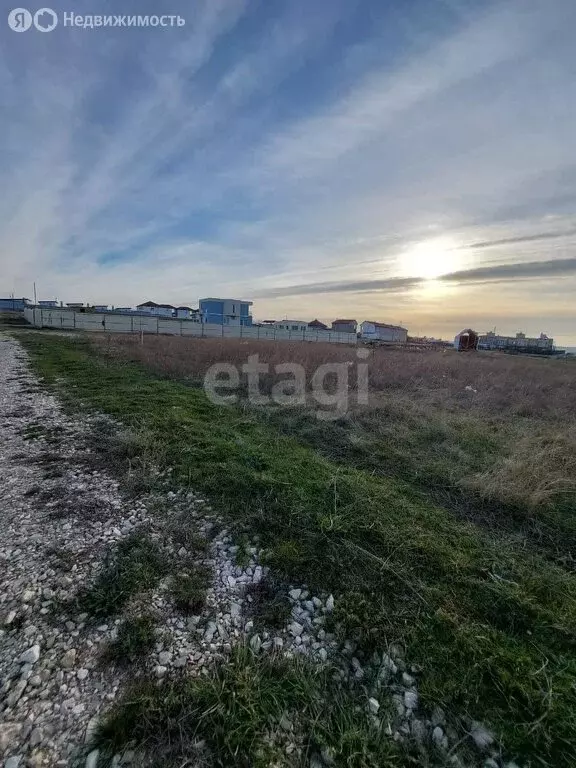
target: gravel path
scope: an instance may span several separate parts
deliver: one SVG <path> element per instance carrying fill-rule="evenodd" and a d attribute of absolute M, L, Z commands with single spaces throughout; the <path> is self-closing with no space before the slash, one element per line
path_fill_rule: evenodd
<path fill-rule="evenodd" d="M 95 470 L 91 472 L 76 462 L 86 427 L 66 417 L 55 398 L 37 389 L 20 346 L 0 336 L 0 620 L 0 755 L 6 755 L 6 766 L 68 766 L 80 752 L 92 719 L 113 700 L 121 682 L 120 675 L 98 663 L 99 650 L 113 635 L 114 626 L 89 626 L 84 615 L 60 624 L 54 616 L 55 601 L 68 600 L 80 585 L 87 582 L 122 529 L 135 525 L 146 516 L 122 502 L 116 481 Z"/>

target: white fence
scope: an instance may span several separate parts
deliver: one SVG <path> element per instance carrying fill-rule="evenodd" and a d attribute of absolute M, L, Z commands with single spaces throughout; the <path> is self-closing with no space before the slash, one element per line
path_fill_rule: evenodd
<path fill-rule="evenodd" d="M 210 338 L 240 338 L 357 344 L 357 334 L 308 329 L 304 331 L 291 331 L 281 330 L 271 327 L 249 326 L 231 326 L 199 323 L 189 320 L 171 319 L 151 316 L 105 313 L 84 313 L 66 309 L 45 309 L 36 307 L 23 310 L 26 320 L 34 326 L 70 330 L 96 331 L 114 333 L 132 333 L 161 334 Z"/>

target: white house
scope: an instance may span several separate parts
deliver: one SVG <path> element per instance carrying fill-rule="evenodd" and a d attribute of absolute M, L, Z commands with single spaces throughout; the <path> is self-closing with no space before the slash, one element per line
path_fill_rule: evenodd
<path fill-rule="evenodd" d="M 480 335 L 478 341 L 478 348 L 488 350 L 502 350 L 523 351 L 546 352 L 552 352 L 554 347 L 554 340 L 542 332 L 539 337 L 528 337 L 522 332 L 518 332 L 514 337 L 508 336 L 497 335 L 493 330 L 484 334 Z"/>
<path fill-rule="evenodd" d="M 179 319 L 184 319 L 191 320 L 197 322 L 201 322 L 199 310 L 195 309 L 185 306 L 181 306 L 176 308 L 176 317 Z"/>
<path fill-rule="evenodd" d="M 397 343 L 407 343 L 408 330 L 400 326 L 393 325 L 371 321 L 365 321 L 360 324 L 361 332 L 361 338 L 367 340 Z"/>
<path fill-rule="evenodd" d="M 276 321 L 273 325 L 274 328 L 281 331 L 301 332 L 305 332 L 308 328 L 309 323 L 307 321 L 295 320 L 283 319 L 285 320 Z"/>
<path fill-rule="evenodd" d="M 163 304 L 158 304 L 152 301 L 148 301 L 141 304 L 137 305 L 137 310 L 151 315 L 165 317 L 173 317 L 176 309 L 173 305 Z"/>

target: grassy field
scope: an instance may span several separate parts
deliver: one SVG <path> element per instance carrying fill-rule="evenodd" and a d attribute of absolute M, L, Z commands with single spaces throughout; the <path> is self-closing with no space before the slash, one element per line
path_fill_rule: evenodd
<path fill-rule="evenodd" d="M 444 707 L 467 748 L 466 733 L 472 721 L 481 721 L 498 735 L 508 757 L 523 766 L 572 767 L 576 745 L 576 578 L 574 574 L 576 445 L 576 368 L 568 363 L 494 356 L 375 351 L 369 362 L 371 401 L 330 422 L 316 420 L 311 404 L 299 408 L 255 407 L 246 402 L 228 408 L 211 404 L 199 385 L 207 366 L 218 360 L 241 364 L 254 351 L 270 362 L 301 362 L 309 373 L 321 362 L 357 361 L 355 349 L 302 345 L 231 342 L 146 337 L 143 345 L 129 338 L 89 340 L 47 334 L 19 334 L 40 374 L 75 406 L 91 407 L 121 419 L 135 434 L 135 449 L 143 465 L 172 466 L 175 480 L 204 493 L 241 535 L 259 536 L 268 553 L 268 561 L 279 576 L 335 593 L 336 623 L 343 636 L 357 640 L 365 654 L 401 643 L 409 663 L 421 669 L 418 684 L 424 708 Z M 385 764 L 378 755 L 336 764 L 363 766 Z"/>

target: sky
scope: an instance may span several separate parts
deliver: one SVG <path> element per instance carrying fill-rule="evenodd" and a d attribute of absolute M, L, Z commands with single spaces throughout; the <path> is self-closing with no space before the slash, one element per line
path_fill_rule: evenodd
<path fill-rule="evenodd" d="M 51 6 L 60 19 L 54 30 L 14 32 L 6 21 L 13 4 L 0 0 L 0 295 L 32 296 L 35 281 L 39 298 L 129 306 L 148 300 L 196 306 L 200 296 L 252 299 L 254 319 L 366 319 L 406 325 L 411 334 L 452 337 L 463 328 L 553 335 L 559 345 L 576 345 L 576 2 L 570 0 L 175 0 L 156 5 L 146 0 L 83 0 Z M 63 25 L 63 14 L 84 15 L 175 14 L 185 19 L 183 26 L 78 28 Z"/>

